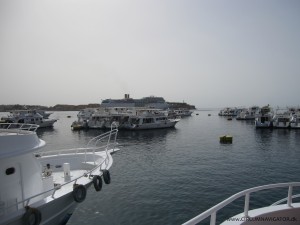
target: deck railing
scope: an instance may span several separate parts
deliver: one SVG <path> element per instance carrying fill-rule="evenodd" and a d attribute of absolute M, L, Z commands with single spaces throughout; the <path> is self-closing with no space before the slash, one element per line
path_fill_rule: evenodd
<path fill-rule="evenodd" d="M 26 131 L 31 131 L 35 132 L 38 129 L 39 125 L 33 124 L 17 123 L 0 123 L 0 129 L 5 129 L 5 130 L 7 129 L 20 131 L 16 133 L 20 133 L 25 130 Z"/>
<path fill-rule="evenodd" d="M 248 217 L 250 198 L 250 194 L 256 192 L 263 190 L 267 190 L 277 188 L 288 188 L 288 192 L 287 197 L 285 200 L 287 201 L 287 206 L 291 206 L 293 197 L 292 194 L 293 187 L 297 187 L 300 186 L 300 182 L 294 182 L 290 183 L 284 183 L 272 184 L 261 186 L 256 187 L 245 190 L 233 195 L 220 203 L 207 210 L 199 215 L 188 221 L 183 224 L 184 225 L 194 225 L 199 223 L 210 216 L 210 225 L 215 225 L 216 223 L 217 212 L 221 209 L 223 208 L 234 201 L 242 197 L 246 198 L 245 199 L 244 204 L 244 217 Z M 281 202 L 277 202 L 277 204 L 284 202 L 284 200 L 279 201 Z"/>
<path fill-rule="evenodd" d="M 69 153 L 78 154 L 83 153 L 85 154 L 90 152 L 94 153 L 99 151 L 103 151 L 108 149 L 112 149 L 113 150 L 116 148 L 117 144 L 116 140 L 118 131 L 119 130 L 115 129 L 95 137 L 89 141 L 86 147 L 77 148 L 65 149 L 54 150 L 36 153 L 36 156 L 40 157 L 45 156 L 54 155 L 71 154 Z M 111 142 L 112 137 L 114 138 L 113 142 Z M 103 145 L 98 145 L 103 142 Z"/>

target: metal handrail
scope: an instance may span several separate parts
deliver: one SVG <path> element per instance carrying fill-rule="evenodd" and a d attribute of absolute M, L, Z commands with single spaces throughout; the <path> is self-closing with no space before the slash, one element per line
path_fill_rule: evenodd
<path fill-rule="evenodd" d="M 77 181 L 78 180 L 83 177 L 90 177 L 92 173 L 96 170 L 100 168 L 100 172 L 101 171 L 101 167 L 105 162 L 109 161 L 108 149 L 107 147 L 105 148 L 106 156 L 102 162 L 98 165 L 92 169 L 88 171 L 82 175 L 61 185 L 55 187 L 51 189 L 32 196 L 16 203 L 17 204 L 10 205 L 10 206 L 5 208 L 5 210 L 10 208 L 15 207 L 19 210 L 18 205 L 23 203 L 24 207 L 29 205 L 30 201 L 31 200 L 35 198 L 43 195 L 50 192 L 53 192 L 51 196 L 53 198 L 54 198 L 55 192 L 62 187 L 73 182 L 74 182 L 75 185 Z M 96 137 L 96 138 L 100 136 L 103 138 L 105 137 L 109 137 L 110 140 L 111 135 L 115 134 L 115 141 L 117 135 L 118 129 L 113 129 L 115 130 L 112 130 Z M 112 144 L 113 146 L 113 152 L 115 149 L 115 147 L 117 143 L 116 141 Z M 87 149 L 94 149 L 92 148 L 86 148 Z M 68 149 L 71 150 L 76 150 L 74 149 Z M 84 149 L 84 148 L 80 148 L 80 149 Z"/>
<path fill-rule="evenodd" d="M 85 153 L 89 152 L 89 149 L 92 152 L 96 152 L 102 149 L 104 149 L 104 150 L 110 147 L 111 146 L 115 146 L 116 144 L 116 140 L 114 143 L 110 143 L 110 142 L 105 145 L 101 146 L 97 146 L 98 143 L 108 137 L 113 135 L 117 136 L 118 130 L 115 129 L 115 130 L 110 131 L 93 138 L 88 142 L 87 147 L 78 148 L 64 149 L 56 150 L 41 152 L 36 153 L 37 156 L 41 156 L 54 155 L 54 153 L 56 153 L 55 155 L 58 155 L 72 153 L 78 154 L 79 153 Z M 91 144 L 91 141 L 95 141 L 95 143 Z"/>
<path fill-rule="evenodd" d="M 19 132 L 19 133 L 24 130 L 35 132 L 38 129 L 39 125 L 34 124 L 18 123 L 0 123 L 0 129 L 4 129 L 7 130 L 11 129 L 18 130 Z"/>
<path fill-rule="evenodd" d="M 275 206 L 280 204 L 288 200 L 288 197 L 284 198 L 272 204 L 271 206 Z M 292 199 L 299 198 L 300 196 L 300 194 L 296 194 L 298 195 L 294 195 L 293 194 Z"/>
<path fill-rule="evenodd" d="M 216 223 L 216 217 L 217 211 L 218 211 L 223 208 L 237 199 L 241 197 L 245 197 L 244 214 L 245 217 L 248 217 L 250 198 L 250 194 L 256 192 L 263 190 L 278 188 L 288 187 L 287 205 L 291 207 L 292 201 L 292 193 L 293 187 L 300 186 L 300 182 L 292 182 L 290 183 L 284 183 L 272 184 L 250 188 L 233 195 L 216 205 L 197 216 L 186 222 L 182 224 L 185 225 L 194 225 L 200 222 L 210 216 L 211 217 L 210 224 L 211 225 L 215 225 Z"/>

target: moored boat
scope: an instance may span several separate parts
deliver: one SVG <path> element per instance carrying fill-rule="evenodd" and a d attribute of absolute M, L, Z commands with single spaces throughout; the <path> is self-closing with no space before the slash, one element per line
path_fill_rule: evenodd
<path fill-rule="evenodd" d="M 175 117 L 187 117 L 192 115 L 193 111 L 188 109 L 173 109 L 175 110 L 170 110 L 169 114 L 170 113 L 171 114 L 173 113 Z"/>
<path fill-rule="evenodd" d="M 275 115 L 274 113 L 273 122 L 273 127 L 276 128 L 289 128 L 290 126 L 290 122 L 292 118 L 292 114 L 289 110 L 283 109 L 277 109 Z"/>
<path fill-rule="evenodd" d="M 173 127 L 180 121 L 179 117 L 173 114 L 169 115 L 169 111 L 165 110 L 149 108 L 135 107 L 100 107 L 94 111 L 88 120 L 84 121 L 88 128 L 97 129 L 109 129 L 112 123 L 116 124 L 119 129 L 125 129 L 134 130 L 149 129 L 168 128 Z M 72 124 L 73 130 L 77 125 L 81 128 L 84 123 L 79 121 Z"/>
<path fill-rule="evenodd" d="M 86 128 L 88 128 L 87 121 L 79 119 L 80 120 L 75 121 L 71 124 L 71 128 L 74 130 L 80 130 Z"/>
<path fill-rule="evenodd" d="M 273 126 L 273 118 L 274 114 L 272 108 L 268 105 L 261 108 L 259 113 L 256 117 L 255 120 L 255 127 L 258 128 L 269 128 Z"/>
<path fill-rule="evenodd" d="M 111 154 L 119 149 L 116 148 L 117 129 L 112 129 L 108 132 L 92 139 L 88 142 L 86 147 L 80 148 L 42 152 L 41 149 L 45 144 L 36 134 L 37 125 L 25 124 L 5 123 L 0 125 L 0 170 L 2 171 L 0 175 L 1 182 L 0 183 L 1 196 L 0 201 L 0 225 L 6 225 L 29 224 L 40 225 L 65 224 L 77 205 L 85 200 L 88 188 L 93 185 L 96 191 L 100 191 L 102 187 L 102 179 L 107 185 L 111 181 L 109 170 L 112 165 L 113 161 Z"/>
<path fill-rule="evenodd" d="M 170 118 L 168 117 L 168 113 L 164 111 L 160 111 L 156 109 L 141 109 L 137 110 L 131 115 L 125 118 L 124 120 L 120 125 L 121 128 L 132 130 L 154 129 L 167 128 L 175 127 L 175 125 L 181 120 L 178 118 Z"/>
<path fill-rule="evenodd" d="M 87 109 L 80 110 L 77 115 L 77 120 L 75 121 L 71 124 L 71 128 L 74 130 L 78 130 L 86 128 L 88 128 L 88 122 L 92 116 L 96 111 L 96 108 L 85 108 Z"/>
<path fill-rule="evenodd" d="M 1 120 L 5 122 L 6 123 L 18 123 L 31 124 L 35 124 L 39 126 L 41 128 L 49 127 L 53 127 L 54 123 L 58 120 L 54 119 L 48 119 L 48 117 L 50 114 L 43 111 L 31 110 L 18 110 L 14 111 L 11 111 L 9 115 L 1 118 Z"/>
<path fill-rule="evenodd" d="M 240 110 L 236 118 L 236 120 L 255 120 L 256 117 L 259 113 L 259 107 L 257 106 L 253 106 L 247 109 L 244 109 Z"/>
<path fill-rule="evenodd" d="M 292 114 L 290 123 L 290 127 L 293 129 L 300 129 L 300 108 L 296 109 L 292 112 Z"/>

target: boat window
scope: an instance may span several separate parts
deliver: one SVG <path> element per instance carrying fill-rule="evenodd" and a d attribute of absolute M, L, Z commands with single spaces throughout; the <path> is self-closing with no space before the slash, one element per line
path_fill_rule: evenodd
<path fill-rule="evenodd" d="M 11 175 L 15 173 L 15 168 L 13 167 L 6 169 L 6 175 Z"/>
<path fill-rule="evenodd" d="M 154 121 L 154 119 L 152 118 L 144 118 L 143 121 L 144 125 L 146 123 L 153 123 Z"/>

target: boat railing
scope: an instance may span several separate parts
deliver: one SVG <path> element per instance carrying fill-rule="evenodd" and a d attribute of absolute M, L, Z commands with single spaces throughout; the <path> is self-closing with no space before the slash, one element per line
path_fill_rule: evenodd
<path fill-rule="evenodd" d="M 5 209 L 9 208 L 16 207 L 17 210 L 19 210 L 18 206 L 21 205 L 24 207 L 28 206 L 31 200 L 35 198 L 40 197 L 47 193 L 52 192 L 51 196 L 54 198 L 54 196 L 57 190 L 61 189 L 61 187 L 65 186 L 71 183 L 73 183 L 74 186 L 80 178 L 85 177 L 91 177 L 93 172 L 99 169 L 100 169 L 100 172 L 103 168 L 104 167 L 102 165 L 110 160 L 109 157 L 109 150 L 113 153 L 116 149 L 117 143 L 116 141 L 118 129 L 117 128 L 113 129 L 113 126 L 110 131 L 98 136 L 92 139 L 96 142 L 95 144 L 94 144 L 90 144 L 93 142 L 89 142 L 90 145 L 93 145 L 90 147 L 75 149 L 68 149 L 64 151 L 63 150 L 59 153 L 62 154 L 68 152 L 78 153 L 81 152 L 87 153 L 88 149 L 95 153 L 99 148 L 94 145 L 103 139 L 108 138 L 108 141 L 107 141 L 105 146 L 101 146 L 102 149 L 103 147 L 106 153 L 103 161 L 93 168 L 87 171 L 82 175 L 68 181 L 62 184 L 58 185 L 51 189 L 32 196 L 8 207 Z M 110 144 L 110 140 L 114 139 L 114 144 Z M 37 153 L 39 157 L 43 155 L 43 153 Z M 57 151 L 52 151 L 53 154 L 53 152 L 58 154 Z M 113 146 L 110 149 L 109 146 Z"/>
<path fill-rule="evenodd" d="M 186 222 L 182 224 L 185 225 L 194 225 L 199 223 L 205 219 L 209 217 L 210 217 L 210 225 L 215 225 L 216 223 L 217 212 L 221 209 L 223 208 L 234 201 L 242 197 L 244 197 L 245 198 L 244 203 L 244 216 L 245 218 L 249 217 L 249 212 L 250 194 L 260 191 L 278 188 L 288 188 L 288 192 L 287 197 L 285 200 L 281 200 L 275 203 L 279 204 L 285 201 L 287 201 L 287 206 L 291 207 L 292 205 L 292 201 L 293 197 L 292 193 L 293 191 L 293 187 L 298 187 L 300 186 L 300 182 L 293 182 L 291 183 L 282 183 L 265 185 L 247 189 L 236 194 L 235 194 L 216 205 L 197 216 Z"/>
<path fill-rule="evenodd" d="M 288 201 L 288 197 L 284 198 L 272 204 L 271 206 L 275 206 L 284 203 L 282 202 L 287 202 Z M 293 194 L 292 199 L 299 198 L 300 196 L 300 194 L 296 194 L 298 195 L 294 195 Z"/>
<path fill-rule="evenodd" d="M 20 133 L 25 130 L 26 131 L 31 131 L 35 132 L 38 129 L 39 125 L 34 124 L 18 123 L 0 123 L 0 129 L 15 130 L 20 131 L 16 133 Z"/>
<path fill-rule="evenodd" d="M 118 131 L 118 129 L 111 129 L 110 131 L 102 134 L 93 138 L 87 143 L 86 147 L 76 148 L 47 151 L 35 153 L 36 158 L 37 157 L 42 157 L 56 155 L 71 154 L 85 154 L 85 158 L 84 162 L 88 161 L 86 160 L 87 153 L 91 153 L 95 154 L 96 152 L 103 151 L 107 151 L 108 149 L 114 151 L 117 145 L 118 144 L 116 140 Z M 95 158 L 94 159 L 94 163 L 96 163 Z M 101 145 L 98 144 L 103 144 Z"/>

